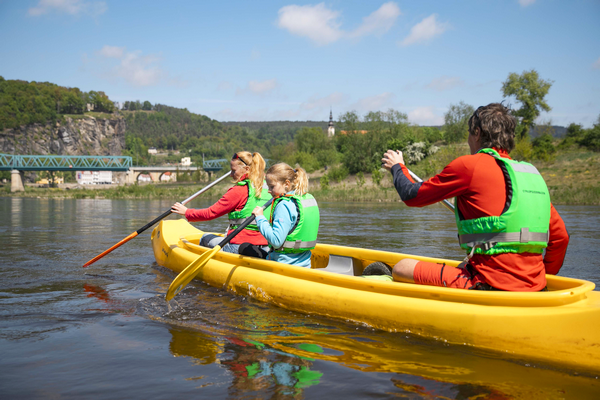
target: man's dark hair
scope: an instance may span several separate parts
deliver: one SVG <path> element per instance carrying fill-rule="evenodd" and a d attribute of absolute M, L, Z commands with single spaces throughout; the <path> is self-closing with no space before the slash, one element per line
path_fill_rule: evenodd
<path fill-rule="evenodd" d="M 511 110 L 500 103 L 491 103 L 486 106 L 482 106 L 477 109 L 470 118 L 468 122 L 469 134 L 473 134 L 476 128 L 479 128 L 481 133 L 481 142 L 482 148 L 493 148 L 502 149 L 509 153 L 515 146 L 515 135 L 516 119 L 511 115 Z"/>

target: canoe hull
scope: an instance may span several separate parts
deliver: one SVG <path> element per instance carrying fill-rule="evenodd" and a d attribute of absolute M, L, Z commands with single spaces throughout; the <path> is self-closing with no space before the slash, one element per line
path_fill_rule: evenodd
<path fill-rule="evenodd" d="M 559 362 L 581 370 L 600 372 L 600 293 L 593 291 L 593 283 L 567 278 L 547 277 L 551 292 L 529 293 L 485 292 L 423 286 L 393 282 L 376 281 L 326 272 L 319 268 L 307 269 L 223 252 L 219 252 L 197 273 L 196 278 L 216 287 L 224 288 L 242 296 L 248 296 L 294 311 L 346 320 L 393 332 L 407 332 L 443 341 L 513 354 L 518 357 L 553 363 Z M 207 249 L 197 245 L 201 232 L 183 220 L 162 221 L 152 234 L 152 244 L 157 263 L 178 273 Z M 338 246 L 320 245 L 314 250 L 313 267 L 332 254 L 350 257 L 364 266 L 373 261 L 381 261 L 391 264 L 408 255 Z M 456 265 L 458 261 L 442 260 L 450 265 Z"/>

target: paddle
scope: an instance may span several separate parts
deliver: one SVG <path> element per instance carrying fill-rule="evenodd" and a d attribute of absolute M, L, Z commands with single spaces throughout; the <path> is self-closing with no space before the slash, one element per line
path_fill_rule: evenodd
<path fill-rule="evenodd" d="M 221 248 L 227 244 L 255 219 L 254 214 L 246 219 L 243 223 L 212 249 L 204 253 L 191 263 L 173 280 L 168 289 L 166 296 L 166 300 L 169 301 L 181 291 L 194 278 L 197 273 Z M 270 199 L 267 203 L 262 206 L 263 210 L 267 208 L 272 203 L 273 199 Z"/>
<path fill-rule="evenodd" d="M 447 200 L 445 198 L 442 202 L 443 205 L 447 207 L 450 211 L 454 212 L 454 205 Z M 407 170 L 412 177 L 418 182 L 423 182 L 423 180 L 421 179 L 415 174 L 410 170 L 407 167 Z"/>
<path fill-rule="evenodd" d="M 92 264 L 117 248 L 121 246 L 126 243 L 158 222 L 172 213 L 171 209 L 170 209 L 164 213 L 147 224 L 141 228 L 131 234 L 119 242 L 95 257 L 83 265 L 84 268 Z M 228 173 L 224 175 L 180 203 L 184 205 L 192 200 L 196 197 L 209 189 L 230 175 L 229 171 Z"/>

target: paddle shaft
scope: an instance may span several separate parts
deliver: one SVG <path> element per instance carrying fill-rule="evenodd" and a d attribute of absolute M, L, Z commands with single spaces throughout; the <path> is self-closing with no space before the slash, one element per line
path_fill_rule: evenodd
<path fill-rule="evenodd" d="M 218 244 L 221 248 L 225 246 L 227 244 L 244 229 L 251 223 L 255 220 L 255 217 L 256 216 L 252 215 L 249 217 L 233 231 L 225 238 Z M 274 199 L 270 199 L 267 203 L 262 206 L 263 210 L 270 206 Z"/>
<path fill-rule="evenodd" d="M 446 199 L 445 198 L 442 202 L 443 205 L 451 211 L 454 212 L 455 206 L 451 203 Z M 410 170 L 407 167 L 407 170 L 412 177 L 418 182 L 422 182 L 424 181 L 420 178 Z"/>
<path fill-rule="evenodd" d="M 168 302 L 181 291 L 196 275 L 201 268 L 217 253 L 246 227 L 255 220 L 255 216 L 252 215 L 245 220 L 233 231 L 211 250 L 201 255 L 193 261 L 173 280 L 168 289 L 165 297 Z M 271 198 L 267 203 L 262 206 L 263 210 L 267 208 L 274 201 Z"/>
<path fill-rule="evenodd" d="M 172 213 L 171 208 L 141 228 L 129 235 L 125 238 L 119 242 L 95 257 L 83 265 L 84 268 L 92 264 L 103 257 L 132 239 L 157 223 L 168 216 Z M 181 202 L 184 205 L 189 202 L 215 185 L 230 175 L 230 173 L 227 173 L 191 196 Z"/>

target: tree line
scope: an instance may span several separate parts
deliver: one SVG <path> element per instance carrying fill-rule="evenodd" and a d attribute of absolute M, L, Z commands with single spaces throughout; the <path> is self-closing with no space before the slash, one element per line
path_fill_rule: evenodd
<path fill-rule="evenodd" d="M 113 113 L 114 105 L 103 91 L 82 92 L 79 88 L 69 88 L 46 82 L 30 82 L 19 80 L 6 80 L 0 75 L 0 130 L 14 128 L 24 125 L 38 123 L 42 124 L 55 123 L 66 114 L 82 114 L 87 111 L 87 104 L 92 105 L 94 111 Z"/>

